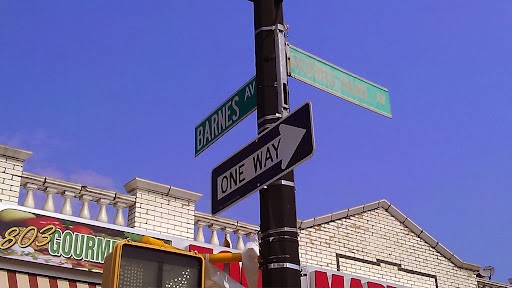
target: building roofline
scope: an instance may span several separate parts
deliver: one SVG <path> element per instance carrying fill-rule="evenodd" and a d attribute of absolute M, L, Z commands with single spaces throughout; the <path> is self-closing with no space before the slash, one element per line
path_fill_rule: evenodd
<path fill-rule="evenodd" d="M 462 260 L 450 251 L 443 245 L 415 223 L 394 206 L 390 204 L 387 200 L 383 199 L 378 201 L 332 213 L 306 220 L 298 220 L 297 225 L 298 229 L 301 230 L 345 218 L 361 213 L 381 208 L 388 212 L 392 216 L 433 248 L 456 266 L 460 268 L 472 271 L 479 271 L 480 267 L 479 265 L 474 264 L 462 261 Z"/>

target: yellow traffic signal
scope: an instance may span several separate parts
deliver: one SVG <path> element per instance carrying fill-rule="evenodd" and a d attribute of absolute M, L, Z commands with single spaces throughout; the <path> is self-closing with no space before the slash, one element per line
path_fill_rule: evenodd
<path fill-rule="evenodd" d="M 159 246 L 126 240 L 115 244 L 112 252 L 105 258 L 103 275 L 102 280 L 102 288 L 204 288 L 204 258 L 194 252 L 188 252 L 177 249 L 169 245 Z"/>

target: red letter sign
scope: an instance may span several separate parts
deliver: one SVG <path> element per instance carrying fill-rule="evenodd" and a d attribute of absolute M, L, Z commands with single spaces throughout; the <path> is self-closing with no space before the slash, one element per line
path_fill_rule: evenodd
<path fill-rule="evenodd" d="M 343 276 L 334 274 L 332 275 L 331 284 L 329 284 L 328 276 L 326 272 L 320 271 L 314 271 L 315 286 L 313 287 L 318 288 L 344 288 L 344 278 Z"/>

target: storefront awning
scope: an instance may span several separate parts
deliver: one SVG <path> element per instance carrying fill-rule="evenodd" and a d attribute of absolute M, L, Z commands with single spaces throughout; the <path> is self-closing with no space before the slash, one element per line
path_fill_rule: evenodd
<path fill-rule="evenodd" d="M 61 279 L 53 277 L 48 277 L 40 275 L 33 274 L 29 274 L 20 272 L 8 270 L 0 270 L 0 283 L 2 283 L 1 287 L 10 288 L 101 288 L 101 286 L 97 284 L 90 283 L 78 282 L 73 280 Z M 8 286 L 3 286 L 5 282 Z"/>

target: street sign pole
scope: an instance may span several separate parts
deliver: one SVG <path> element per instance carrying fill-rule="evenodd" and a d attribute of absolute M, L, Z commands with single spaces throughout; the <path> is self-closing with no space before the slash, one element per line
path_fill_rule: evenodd
<path fill-rule="evenodd" d="M 260 247 L 263 287 L 300 287 L 300 265 L 298 247 L 297 217 L 296 212 L 294 175 L 292 170 L 260 191 L 260 228 L 261 234 Z M 286 84 L 286 77 L 282 78 L 282 72 L 285 59 L 280 59 L 283 53 L 281 45 L 284 35 L 280 29 L 284 26 L 282 0 L 259 0 L 253 2 L 254 6 L 255 48 L 256 72 L 258 133 L 262 133 L 289 112 L 288 103 L 288 88 Z"/>

